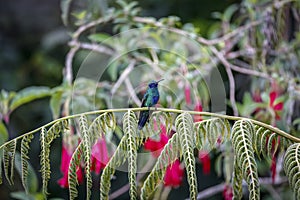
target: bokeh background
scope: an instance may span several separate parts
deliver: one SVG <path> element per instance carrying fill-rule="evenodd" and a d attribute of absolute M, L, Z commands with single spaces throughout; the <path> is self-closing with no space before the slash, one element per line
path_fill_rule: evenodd
<path fill-rule="evenodd" d="M 66 55 L 69 49 L 68 42 L 70 40 L 69 33 L 70 27 L 64 26 L 61 19 L 61 9 L 59 0 L 44 0 L 40 1 L 36 0 L 14 0 L 6 1 L 2 0 L 0 3 L 0 89 L 4 89 L 10 91 L 18 91 L 29 86 L 43 86 L 54 87 L 61 84 L 63 79 L 62 74 Z M 145 1 L 139 1 L 139 5 L 143 8 L 141 15 L 159 18 L 172 15 L 179 16 L 183 23 L 190 22 L 199 28 L 201 35 L 205 37 L 210 35 L 213 28 L 220 24 L 220 21 L 213 17 L 213 12 L 222 12 L 231 5 L 241 1 L 231 0 L 201 0 L 197 1 L 191 0 L 149 0 Z M 9 137 L 13 138 L 23 133 L 38 127 L 52 120 L 51 111 L 49 107 L 49 98 L 44 98 L 22 106 L 13 112 L 10 118 L 10 122 L 8 128 L 10 134 Z M 49 186 L 50 198 L 59 197 L 66 199 L 68 195 L 68 191 L 59 187 L 56 182 L 61 176 L 59 171 L 61 148 L 61 139 L 55 140 L 51 157 L 53 169 L 52 174 L 52 178 Z M 23 189 L 18 177 L 16 177 L 15 187 L 11 187 L 6 184 L 0 186 L 0 195 L 1 199 L 12 199 L 8 194 L 12 191 L 18 191 Z M 37 173 L 39 170 L 39 152 L 40 150 L 38 138 L 35 138 L 33 142 L 30 161 Z M 200 183 L 200 188 L 206 188 L 221 182 L 213 171 L 209 177 L 205 177 L 199 174 L 199 179 L 203 179 Z M 237 93 L 237 100 L 241 101 L 243 92 L 248 89 L 242 85 L 238 88 L 241 94 Z M 176 197 L 183 198 L 180 193 L 174 193 L 170 194 L 170 200 Z M 74 67 L 74 72 L 80 65 L 82 60 L 75 60 Z M 126 182 L 125 178 L 123 182 L 121 181 L 113 185 L 113 190 Z M 245 76 L 237 77 L 236 83 L 242 82 L 245 83 Z M 115 176 L 128 176 L 119 172 Z M 221 195 L 210 198 L 212 199 L 220 199 Z M 188 191 L 187 184 L 184 184 L 184 190 Z M 126 194 L 119 199 L 128 199 Z M 101 0 L 92 0 L 95 2 L 99 1 L 101 5 Z M 39 182 L 42 180 L 38 177 Z"/>

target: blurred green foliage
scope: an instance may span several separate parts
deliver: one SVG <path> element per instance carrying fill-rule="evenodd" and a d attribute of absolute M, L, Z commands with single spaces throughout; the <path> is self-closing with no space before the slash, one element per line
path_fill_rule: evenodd
<path fill-rule="evenodd" d="M 1 118 L 5 121 L 0 123 L 0 143 L 10 138 L 61 116 L 62 105 L 72 93 L 76 94 L 73 99 L 70 113 L 80 113 L 88 110 L 118 107 L 139 106 L 136 102 L 123 100 L 129 96 L 124 85 L 117 89 L 115 95 L 119 98 L 109 99 L 110 92 L 114 88 L 112 83 L 116 82 L 126 69 L 130 61 L 126 55 L 112 61 L 110 55 L 91 54 L 88 49 L 78 52 L 73 63 L 74 74 L 78 74 L 87 56 L 86 66 L 96 66 L 93 72 L 97 74 L 102 66 L 108 66 L 100 80 L 91 73 L 76 80 L 73 88 L 66 83 L 63 71 L 71 33 L 78 27 L 107 14 L 107 7 L 119 6 L 114 2 L 91 0 L 87 2 L 64 0 L 61 5 L 62 11 L 62 21 L 58 20 L 59 16 L 59 2 L 52 3 L 48 2 L 37 3 L 29 1 L 25 4 L 34 11 L 30 13 L 15 1 L 7 3 L 7 12 L 2 5 L 0 17 L 5 28 L 0 30 L 1 50 L 0 54 Z M 294 18 L 287 16 L 299 8 L 299 2 L 293 2 L 293 8 L 289 5 L 283 8 L 270 5 L 273 1 L 207 1 L 180 1 L 170 0 L 164 1 L 153 0 L 139 2 L 142 17 L 156 17 L 160 20 L 149 19 L 164 25 L 177 28 L 193 34 L 198 34 L 211 40 L 231 32 L 244 25 L 252 23 L 257 20 L 264 20 L 261 25 L 251 29 L 244 35 L 217 43 L 218 50 L 223 51 L 231 63 L 269 75 L 273 81 L 241 75 L 238 71 L 234 74 L 236 86 L 237 107 L 240 115 L 250 117 L 259 117 L 253 113 L 258 109 L 262 109 L 264 117 L 267 109 L 271 115 L 266 118 L 258 118 L 263 121 L 272 122 L 272 112 L 269 105 L 270 100 L 268 96 L 270 90 L 275 90 L 282 95 L 278 101 L 284 100 L 285 105 L 281 119 L 273 125 L 299 136 L 299 88 L 299 40 L 299 28 Z M 124 5 L 124 10 L 130 13 L 120 13 L 112 24 L 104 25 L 99 29 L 95 28 L 83 36 L 82 42 L 95 43 L 116 48 L 114 54 L 122 55 L 132 49 L 147 45 L 159 49 L 153 52 L 143 49 L 129 53 L 130 58 L 147 60 L 154 54 L 158 54 L 159 64 L 158 69 L 162 70 L 166 75 L 172 77 L 184 62 L 187 72 L 185 79 L 194 87 L 193 105 L 186 105 L 183 92 L 185 83 L 182 79 L 167 80 L 169 92 L 162 93 L 160 102 L 163 107 L 168 107 L 192 109 L 199 95 L 206 111 L 210 109 L 210 99 L 204 77 L 211 73 L 212 53 L 209 48 L 201 47 L 193 56 L 193 44 L 187 40 L 177 41 L 177 36 L 159 30 L 152 26 L 131 20 L 140 12 L 133 6 Z M 128 76 L 135 87 L 150 79 L 155 79 L 159 73 L 155 73 L 148 63 L 146 68 L 138 68 Z M 50 192 L 56 196 L 67 197 L 67 192 L 58 187 L 56 183 L 60 173 L 57 167 L 50 185 Z M 133 31 L 128 35 L 120 35 L 114 38 L 108 38 L 113 34 L 141 26 L 140 31 Z M 199 186 L 200 190 L 221 181 L 213 173 L 211 182 Z M 220 70 L 227 90 L 227 97 L 229 97 L 229 86 L 225 71 Z M 7 191 L 12 189 L 1 185 L 0 195 L 8 199 Z M 32 194 L 37 192 L 37 178 L 33 174 L 32 183 Z M 54 148 L 54 159 L 59 166 L 60 148 Z M 38 158 L 31 161 L 35 171 L 39 171 Z M 257 91 L 263 101 L 255 102 L 252 95 Z M 17 199 L 22 199 L 23 193 L 18 192 L 10 194 Z M 262 174 L 269 175 L 266 165 L 261 165 Z M 160 49 L 169 49 L 183 56 L 183 58 Z M 186 62 L 185 57 L 194 56 L 194 63 Z M 169 198 L 180 195 L 180 191 L 174 191 Z M 142 96 L 143 88 L 136 93 L 140 100 Z M 41 13 L 40 6 L 51 13 Z M 14 16 L 10 18 L 9 8 Z M 59 140 L 54 147 L 60 147 Z M 186 182 L 183 190 L 187 191 Z M 204 178 L 201 173 L 198 178 Z M 36 16 L 31 13 L 40 13 Z M 28 199 L 41 197 L 28 197 Z M 95 89 L 94 93 L 89 90 Z M 118 187 L 121 183 L 113 187 Z"/>

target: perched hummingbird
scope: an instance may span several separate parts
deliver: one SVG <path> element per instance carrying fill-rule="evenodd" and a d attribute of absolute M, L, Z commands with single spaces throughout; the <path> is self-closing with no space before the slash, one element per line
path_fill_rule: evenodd
<path fill-rule="evenodd" d="M 159 99 L 158 83 L 165 79 L 162 79 L 158 81 L 152 81 L 148 84 L 148 88 L 146 92 L 143 97 L 141 107 L 148 107 L 149 109 L 147 110 L 141 111 L 139 115 L 138 128 L 140 130 L 144 127 L 149 118 L 150 113 L 150 107 L 156 105 Z"/>

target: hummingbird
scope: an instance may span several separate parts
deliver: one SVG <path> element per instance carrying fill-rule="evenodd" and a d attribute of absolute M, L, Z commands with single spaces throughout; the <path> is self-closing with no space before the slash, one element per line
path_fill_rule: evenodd
<path fill-rule="evenodd" d="M 139 115 L 138 128 L 140 130 L 144 127 L 149 118 L 150 114 L 150 107 L 156 105 L 159 99 L 158 83 L 165 79 L 162 79 L 158 81 L 151 81 L 148 85 L 148 86 L 147 90 L 143 97 L 141 107 L 148 107 L 148 110 L 141 111 Z"/>

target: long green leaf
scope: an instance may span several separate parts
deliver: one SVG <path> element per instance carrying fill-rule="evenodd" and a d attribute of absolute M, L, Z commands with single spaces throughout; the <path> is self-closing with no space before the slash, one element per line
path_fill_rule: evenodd
<path fill-rule="evenodd" d="M 294 193 L 295 197 L 295 199 L 299 199 L 300 197 L 300 152 L 300 144 L 298 143 L 294 143 L 296 144 L 291 145 L 287 150 L 284 157 L 284 170 L 289 180 L 289 183 Z"/>
<path fill-rule="evenodd" d="M 25 185 L 28 190 L 24 192 L 25 196 L 32 194 L 36 194 L 38 192 L 39 186 L 38 179 L 36 174 L 33 168 L 29 162 L 28 161 L 27 170 L 27 177 L 25 181 L 26 181 Z M 21 177 L 23 176 L 22 161 L 20 153 L 16 152 L 15 159 L 15 168 L 18 173 Z M 23 182 L 22 184 L 24 185 Z"/>
<path fill-rule="evenodd" d="M 179 141 L 179 137 L 178 133 L 175 133 L 168 141 L 168 142 L 163 149 L 155 164 L 150 173 L 144 182 L 143 186 L 142 186 L 140 198 L 143 199 L 149 199 L 152 193 L 154 192 L 158 185 L 163 179 L 166 172 L 167 167 L 171 164 L 179 157 L 180 151 L 181 146 Z"/>
<path fill-rule="evenodd" d="M 72 1 L 73 0 L 62 0 L 61 3 L 61 17 L 64 25 L 67 26 L 68 24 L 68 19 L 69 11 Z"/>
<path fill-rule="evenodd" d="M 234 173 L 238 175 L 242 172 L 243 178 L 246 182 L 250 193 L 249 198 L 250 199 L 256 200 L 260 198 L 259 182 L 258 178 L 257 165 L 255 161 L 254 152 L 253 146 L 252 146 L 254 134 L 254 127 L 250 120 L 238 120 L 234 125 L 232 129 L 232 133 L 231 137 L 234 151 L 236 158 L 235 164 L 239 166 L 234 167 L 235 172 Z M 242 187 L 234 183 L 233 187 Z M 233 188 L 235 190 L 240 191 L 240 189 Z M 235 170 L 242 170 L 240 172 Z M 240 181 L 235 183 L 241 183 Z"/>
<path fill-rule="evenodd" d="M 82 152 L 83 147 L 83 143 L 81 142 L 77 147 L 73 154 L 71 159 L 70 161 L 68 173 L 68 177 L 69 189 L 70 200 L 74 200 L 78 195 L 78 192 L 76 187 L 78 184 L 77 173 L 78 167 L 80 164 L 80 160 Z"/>
<path fill-rule="evenodd" d="M 21 144 L 21 161 L 22 179 L 22 183 L 24 188 L 26 192 L 27 194 L 29 190 L 27 183 L 28 171 L 28 162 L 29 158 L 28 154 L 30 147 L 29 145 L 34 136 L 35 135 L 31 134 L 29 135 L 25 135 L 27 136 L 23 137 Z"/>
<path fill-rule="evenodd" d="M 3 122 L 1 120 L 0 122 L 0 145 L 1 145 L 7 141 L 9 137 L 8 132 Z"/>
<path fill-rule="evenodd" d="M 80 130 L 81 134 L 83 138 L 83 157 L 85 165 L 86 181 L 87 182 L 86 187 L 86 198 L 87 200 L 90 199 L 91 194 L 92 180 L 90 168 L 91 164 L 91 140 L 90 135 L 88 131 L 88 125 L 86 116 L 82 115 L 81 115 L 79 120 Z"/>
<path fill-rule="evenodd" d="M 39 86 L 41 87 L 35 86 L 31 86 L 33 87 L 28 87 L 18 92 L 14 97 L 11 102 L 9 107 L 11 111 L 22 105 L 30 102 L 37 99 L 45 97 L 51 95 L 51 90 L 47 87 Z"/>
<path fill-rule="evenodd" d="M 16 147 L 17 141 L 14 139 L 4 147 L 3 157 L 4 167 L 5 176 L 7 180 L 10 185 L 13 185 L 14 171 L 14 163 Z"/>
<path fill-rule="evenodd" d="M 193 129 L 193 120 L 192 116 L 188 113 L 183 113 L 177 117 L 175 123 L 176 130 L 178 133 L 180 137 L 180 142 L 183 154 L 184 161 L 187 173 L 187 179 L 189 184 L 190 192 L 190 199 L 192 199 L 196 200 L 198 192 L 197 191 L 197 182 L 195 160 L 194 154 L 195 142 L 193 134 L 194 134 Z"/>
<path fill-rule="evenodd" d="M 47 197 L 48 193 L 47 188 L 50 177 L 51 172 L 50 169 L 50 158 L 49 160 L 50 152 L 50 145 L 47 141 L 47 131 L 45 127 L 42 127 L 40 135 L 40 144 L 41 146 L 40 161 L 42 182 L 42 192 L 45 198 Z"/>
<path fill-rule="evenodd" d="M 127 136 L 129 135 L 124 135 L 126 136 L 123 136 L 116 150 L 110 160 L 107 164 L 105 168 L 104 167 L 103 172 L 101 176 L 100 185 L 100 199 L 102 200 L 106 200 L 108 199 L 108 195 L 110 188 L 111 184 L 110 180 L 114 173 L 115 173 L 115 169 L 121 165 L 125 162 L 128 156 L 128 152 L 127 151 L 128 147 L 127 143 L 128 139 Z"/>
<path fill-rule="evenodd" d="M 137 135 L 137 120 L 135 115 L 132 111 L 128 110 L 125 114 L 123 118 L 123 129 L 126 136 L 127 134 L 128 154 L 128 177 L 130 185 L 130 190 L 129 195 L 130 193 L 131 200 L 135 200 L 137 197 L 136 177 L 137 165 L 137 139 L 136 141 Z"/>

